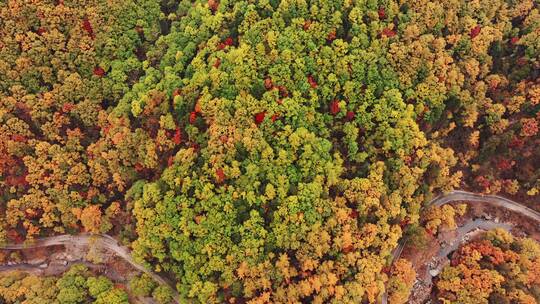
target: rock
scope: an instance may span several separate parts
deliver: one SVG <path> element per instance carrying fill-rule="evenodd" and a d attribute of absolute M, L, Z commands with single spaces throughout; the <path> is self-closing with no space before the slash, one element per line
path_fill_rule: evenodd
<path fill-rule="evenodd" d="M 49 257 L 53 260 L 60 260 L 65 259 L 66 255 L 65 252 L 58 252 L 53 254 Z"/>
<path fill-rule="evenodd" d="M 47 257 L 37 257 L 39 258 L 34 258 L 27 261 L 28 264 L 33 265 L 39 265 L 45 263 L 47 259 Z"/>
<path fill-rule="evenodd" d="M 66 266 L 68 263 L 68 261 L 64 260 L 55 259 L 50 262 L 50 264 L 52 267 L 57 266 Z"/>

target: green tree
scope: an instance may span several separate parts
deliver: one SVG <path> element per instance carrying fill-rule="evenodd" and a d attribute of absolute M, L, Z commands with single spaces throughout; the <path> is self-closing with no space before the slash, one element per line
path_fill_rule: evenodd
<path fill-rule="evenodd" d="M 155 288 L 152 293 L 152 296 L 158 303 L 163 304 L 167 304 L 172 302 L 173 298 L 173 294 L 170 288 L 166 286 L 160 285 Z"/>
<path fill-rule="evenodd" d="M 129 287 L 132 291 L 134 295 L 139 296 L 149 296 L 156 287 L 157 285 L 151 277 L 146 274 L 142 274 L 141 276 L 136 276 L 131 279 L 129 283 Z"/>
<path fill-rule="evenodd" d="M 103 293 L 108 291 L 112 289 L 113 285 L 111 281 L 107 278 L 102 276 L 98 277 L 89 277 L 87 280 L 87 284 L 89 293 L 93 298 L 97 298 Z"/>

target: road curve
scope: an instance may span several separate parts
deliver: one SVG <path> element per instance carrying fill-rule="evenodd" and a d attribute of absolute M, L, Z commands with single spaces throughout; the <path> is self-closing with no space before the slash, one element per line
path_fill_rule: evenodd
<path fill-rule="evenodd" d="M 176 303 L 180 303 L 178 294 L 175 287 L 160 276 L 135 261 L 132 257 L 128 248 L 120 245 L 115 239 L 108 235 L 102 234 L 92 234 L 82 233 L 84 234 L 72 235 L 62 235 L 40 238 L 21 244 L 0 244 L 0 249 L 11 250 L 30 249 L 34 248 L 47 247 L 60 245 L 93 246 L 100 246 L 105 249 L 110 250 L 123 259 L 136 269 L 152 277 L 158 283 L 169 286 L 172 290 L 174 294 L 174 299 Z"/>
<path fill-rule="evenodd" d="M 468 233 L 477 229 L 486 231 L 496 229 L 503 229 L 509 231 L 512 227 L 512 225 L 505 223 L 498 223 L 494 221 L 490 220 L 478 219 L 468 221 L 468 222 L 464 225 L 456 229 L 457 231 L 457 235 L 453 241 L 449 246 L 446 246 L 441 249 L 438 255 L 440 257 L 448 256 L 452 252 L 458 249 L 464 236 Z"/>
<path fill-rule="evenodd" d="M 507 198 L 501 196 L 481 194 L 459 190 L 455 190 L 443 194 L 435 198 L 426 204 L 425 208 L 432 206 L 440 207 L 449 203 L 462 201 L 471 202 L 477 202 L 489 204 L 493 206 L 509 210 L 528 217 L 540 223 L 540 212 L 536 211 Z M 491 230 L 489 227 L 498 228 L 509 229 L 508 225 L 496 223 L 492 221 L 478 220 L 466 223 L 465 226 L 458 228 L 458 235 L 453 242 L 454 246 L 459 246 L 460 242 L 455 241 L 460 239 L 467 233 L 475 229 Z M 392 262 L 399 259 L 406 244 L 406 240 L 402 239 L 396 248 L 392 251 Z M 382 297 L 382 304 L 388 304 L 388 295 L 386 290 Z M 445 256 L 450 252 L 443 254 L 447 251 L 441 251 L 438 256 Z"/>
<path fill-rule="evenodd" d="M 138 270 L 145 273 L 161 284 L 167 285 L 174 291 L 174 299 L 176 303 L 180 303 L 178 294 L 175 287 L 158 275 L 135 261 L 132 257 L 128 248 L 119 245 L 117 241 L 109 235 L 101 234 L 81 234 L 77 235 L 62 235 L 50 237 L 40 238 L 33 241 L 21 244 L 0 244 L 0 249 L 12 250 L 23 249 L 29 249 L 59 245 L 100 246 L 113 252 Z M 433 205 L 439 207 L 452 202 L 462 201 L 473 202 L 480 202 L 485 203 L 521 214 L 534 220 L 540 222 L 540 213 L 509 199 L 495 195 L 487 195 L 458 190 L 455 190 L 439 196 L 428 203 L 426 207 Z M 397 260 L 400 256 L 406 243 L 405 239 L 404 238 L 392 252 L 392 261 Z M 465 233 L 477 228 L 481 228 L 491 224 L 476 221 L 463 229 L 461 236 Z M 382 303 L 387 304 L 388 300 L 386 291 L 382 298 Z"/>
<path fill-rule="evenodd" d="M 448 203 L 456 201 L 479 202 L 486 203 L 496 207 L 500 207 L 523 215 L 540 222 L 540 212 L 534 210 L 524 206 L 514 201 L 498 195 L 487 195 L 458 190 L 455 190 L 440 196 L 431 201 L 428 205 L 434 205 L 439 207 Z"/>
<path fill-rule="evenodd" d="M 464 225 L 456 229 L 457 233 L 456 237 L 452 241 L 451 243 L 441 248 L 438 253 L 436 257 L 439 261 L 442 260 L 447 260 L 447 256 L 452 252 L 458 249 L 460 245 L 466 242 L 465 236 L 474 231 L 478 230 L 487 231 L 499 228 L 508 231 L 512 228 L 512 225 L 505 223 L 496 222 L 492 220 L 477 219 L 473 220 L 470 220 Z M 431 284 L 432 278 L 429 267 L 428 267 L 425 274 L 423 279 L 424 283 Z M 441 262 L 435 269 L 438 274 L 446 264 Z"/>

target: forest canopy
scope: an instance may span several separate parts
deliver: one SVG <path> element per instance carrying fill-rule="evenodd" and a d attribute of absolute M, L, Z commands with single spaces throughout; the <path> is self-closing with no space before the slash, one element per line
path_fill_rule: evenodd
<path fill-rule="evenodd" d="M 415 275 L 408 261 L 391 262 L 391 252 L 405 233 L 427 222 L 432 233 L 446 214 L 422 213 L 423 206 L 436 194 L 456 188 L 518 196 L 533 200 L 540 197 L 539 135 L 540 109 L 540 15 L 537 1 L 474 0 L 416 1 L 394 0 L 237 0 L 83 0 L 8 0 L 0 3 L 0 241 L 17 242 L 60 233 L 110 233 L 131 247 L 137 260 L 175 279 L 180 298 L 197 303 L 377 303 L 388 289 L 394 302 L 406 302 Z"/>
<path fill-rule="evenodd" d="M 451 264 L 443 269 L 436 284 L 438 292 L 438 297 L 446 303 L 536 303 L 540 302 L 540 245 L 531 238 L 515 238 L 504 230 L 495 230 L 489 232 L 481 238 L 463 246 L 453 254 Z"/>
<path fill-rule="evenodd" d="M 0 299 L 6 303 L 79 303 L 114 304 L 129 304 L 128 295 L 124 289 L 115 286 L 110 280 L 103 276 L 94 276 L 85 265 L 79 264 L 73 266 L 59 277 L 49 276 L 44 277 L 28 274 L 23 272 L 15 271 L 4 273 L 0 273 Z"/>

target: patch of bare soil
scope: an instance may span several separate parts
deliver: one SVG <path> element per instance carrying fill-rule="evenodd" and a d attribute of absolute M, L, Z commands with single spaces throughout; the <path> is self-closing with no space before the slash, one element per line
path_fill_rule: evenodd
<path fill-rule="evenodd" d="M 431 259 L 431 257 L 435 256 L 440 249 L 440 245 L 438 241 L 434 236 L 430 236 L 429 242 L 427 244 L 426 248 L 419 249 L 412 246 L 406 245 L 400 257 L 409 260 L 412 264 L 417 274 L 422 274 L 426 272 L 427 268 L 425 261 Z"/>
<path fill-rule="evenodd" d="M 21 270 L 35 275 L 48 276 L 56 276 L 60 275 L 69 269 L 72 265 L 81 263 L 87 266 L 94 275 L 102 275 L 107 277 L 117 284 L 117 287 L 125 289 L 133 303 L 137 302 L 127 287 L 130 278 L 138 274 L 138 271 L 133 269 L 131 265 L 124 260 L 116 257 L 112 254 L 101 248 L 91 248 L 90 250 L 79 247 L 71 248 L 75 246 L 63 246 L 54 246 L 16 250 L 0 250 L 0 271 Z"/>
<path fill-rule="evenodd" d="M 485 203 L 476 202 L 472 203 L 465 202 L 468 206 L 467 212 L 464 216 L 457 219 L 458 224 L 461 224 L 470 219 L 481 218 L 503 223 L 510 223 L 513 227 L 512 232 L 515 236 L 522 237 L 530 237 L 540 242 L 540 223 L 537 222 L 525 216 L 515 212 L 508 211 L 507 209 L 495 207 Z M 458 201 L 451 204 L 454 205 L 458 204 Z"/>
<path fill-rule="evenodd" d="M 452 229 L 443 229 L 438 235 L 430 237 L 426 248 L 422 249 L 406 246 L 401 257 L 410 260 L 417 274 L 417 279 L 409 300 L 408 304 L 436 303 L 433 287 L 422 280 L 422 279 L 430 267 L 430 263 L 434 264 L 433 257 L 437 256 L 440 249 L 456 239 L 457 231 Z M 477 202 L 472 203 L 466 202 L 454 202 L 450 205 L 456 205 L 460 203 L 467 203 L 468 207 L 466 214 L 461 217 L 456 219 L 457 225 L 461 226 L 472 219 L 483 219 L 503 223 L 507 223 L 512 225 L 511 231 L 513 235 L 520 237 L 530 237 L 540 242 L 540 223 L 518 213 L 508 211 L 507 209 L 496 207 L 485 203 Z M 475 233 L 474 238 L 479 237 L 479 233 Z"/>

